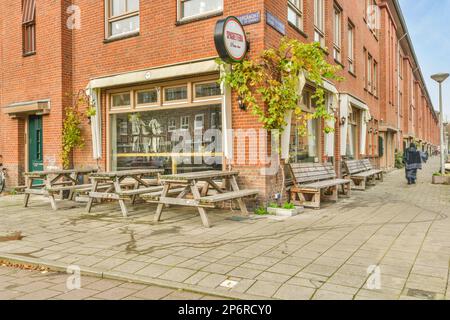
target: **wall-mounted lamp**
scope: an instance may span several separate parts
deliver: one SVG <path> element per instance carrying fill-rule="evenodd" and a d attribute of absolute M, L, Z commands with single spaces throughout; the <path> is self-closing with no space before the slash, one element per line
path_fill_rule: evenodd
<path fill-rule="evenodd" d="M 340 122 L 341 125 L 344 125 L 346 122 L 346 117 L 341 117 Z"/>
<path fill-rule="evenodd" d="M 373 131 L 373 129 L 371 128 L 367 131 L 370 133 L 374 132 Z"/>
<path fill-rule="evenodd" d="M 247 107 L 244 102 L 241 96 L 239 96 L 238 99 L 238 105 L 240 110 L 245 111 L 247 110 Z"/>

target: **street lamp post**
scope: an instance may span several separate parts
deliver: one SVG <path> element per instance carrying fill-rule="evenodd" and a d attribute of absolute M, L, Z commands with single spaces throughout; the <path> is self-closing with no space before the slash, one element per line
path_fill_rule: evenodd
<path fill-rule="evenodd" d="M 441 74 L 436 74 L 431 76 L 432 79 L 439 83 L 439 105 L 440 117 L 439 121 L 440 129 L 440 142 L 441 164 L 441 174 L 445 176 L 445 156 L 444 151 L 445 153 L 444 138 L 443 116 L 443 111 L 442 90 L 442 84 L 450 75 L 447 73 L 439 73 Z"/>

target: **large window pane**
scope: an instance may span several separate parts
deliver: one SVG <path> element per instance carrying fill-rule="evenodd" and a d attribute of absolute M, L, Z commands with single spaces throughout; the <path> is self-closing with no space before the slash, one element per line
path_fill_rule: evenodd
<path fill-rule="evenodd" d="M 158 110 L 135 113 L 128 113 L 111 115 L 111 170 L 123 170 L 137 168 L 162 168 L 167 173 L 178 172 L 176 173 L 210 170 L 222 170 L 222 151 L 221 120 L 220 116 L 221 110 L 221 105 L 209 105 L 211 106 L 191 107 L 174 110 Z"/>
<path fill-rule="evenodd" d="M 112 22 L 111 25 L 111 35 L 113 36 L 139 30 L 139 16 L 137 15 L 128 18 Z"/>
<path fill-rule="evenodd" d="M 126 13 L 126 0 L 112 0 L 111 3 L 111 12 L 112 16 L 118 16 L 123 14 Z"/>
<path fill-rule="evenodd" d="M 184 18 L 204 14 L 209 12 L 218 11 L 223 9 L 223 0 L 181 0 L 181 18 Z"/>
<path fill-rule="evenodd" d="M 128 0 L 127 7 L 127 11 L 129 12 L 138 11 L 139 9 L 139 0 Z"/>

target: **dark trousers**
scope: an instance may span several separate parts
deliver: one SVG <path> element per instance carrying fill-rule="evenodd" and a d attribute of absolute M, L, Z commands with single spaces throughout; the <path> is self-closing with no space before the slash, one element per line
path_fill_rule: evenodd
<path fill-rule="evenodd" d="M 411 169 L 407 170 L 405 169 L 406 174 L 406 178 L 409 184 L 415 183 L 417 178 L 417 169 Z"/>

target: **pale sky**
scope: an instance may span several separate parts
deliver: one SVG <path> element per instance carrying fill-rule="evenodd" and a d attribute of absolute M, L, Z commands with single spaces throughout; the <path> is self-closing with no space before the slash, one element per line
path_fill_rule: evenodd
<path fill-rule="evenodd" d="M 420 65 L 435 109 L 439 110 L 438 97 L 438 84 L 429 78 L 432 74 L 444 72 L 450 74 L 450 0 L 399 0 Z M 443 84 L 443 99 L 444 113 L 449 121 L 450 119 L 450 78 Z"/>

